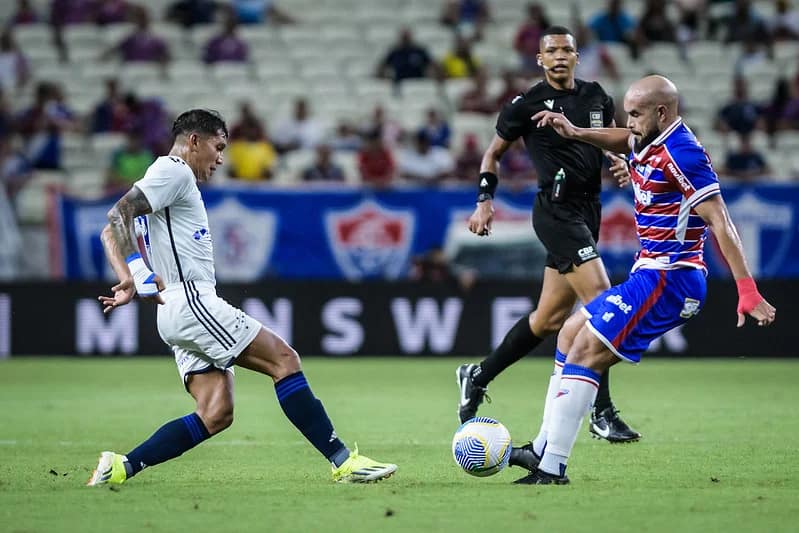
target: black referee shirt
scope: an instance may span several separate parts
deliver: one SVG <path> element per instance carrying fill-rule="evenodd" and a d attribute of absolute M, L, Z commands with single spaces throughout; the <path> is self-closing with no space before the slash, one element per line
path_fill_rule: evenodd
<path fill-rule="evenodd" d="M 542 110 L 561 112 L 577 127 L 606 127 L 610 125 L 615 113 L 614 103 L 597 82 L 587 82 L 576 78 L 574 90 L 557 90 L 545 81 L 541 81 L 526 92 L 517 96 L 504 106 L 498 117 L 496 131 L 501 138 L 511 142 L 522 136 L 532 161 L 537 170 L 540 189 L 546 190 L 552 187 L 555 174 L 563 167 L 566 178 L 565 189 L 567 196 L 576 193 L 598 193 L 601 188 L 601 171 L 603 156 L 600 149 L 588 144 L 562 138 L 551 127 L 537 128 L 531 117 Z"/>

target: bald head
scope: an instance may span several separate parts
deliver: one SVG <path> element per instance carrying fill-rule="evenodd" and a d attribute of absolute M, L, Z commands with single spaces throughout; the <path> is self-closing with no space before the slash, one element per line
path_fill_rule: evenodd
<path fill-rule="evenodd" d="M 643 78 L 633 83 L 628 90 L 625 98 L 630 98 L 635 100 L 641 104 L 648 107 L 653 106 L 665 106 L 672 115 L 676 118 L 678 111 L 679 96 L 677 88 L 668 78 L 658 75 L 651 75 Z"/>
<path fill-rule="evenodd" d="M 662 76 L 652 75 L 643 78 L 633 83 L 628 90 L 624 99 L 624 108 L 629 117 L 627 125 L 636 139 L 636 144 L 641 148 L 656 138 L 658 134 L 667 128 L 678 118 L 679 94 L 675 85 L 668 79 Z"/>

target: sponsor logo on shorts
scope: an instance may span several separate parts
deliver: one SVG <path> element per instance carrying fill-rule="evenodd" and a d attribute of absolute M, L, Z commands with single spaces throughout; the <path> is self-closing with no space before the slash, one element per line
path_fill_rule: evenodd
<path fill-rule="evenodd" d="M 597 253 L 593 246 L 588 246 L 578 250 L 577 253 L 581 260 L 585 260 L 590 259 L 597 257 Z"/>
<path fill-rule="evenodd" d="M 685 318 L 690 318 L 695 315 L 699 312 L 700 301 L 692 298 L 685 298 L 683 307 L 680 313 L 680 317 Z"/>
<path fill-rule="evenodd" d="M 614 294 L 606 297 L 605 301 L 619 308 L 623 313 L 628 314 L 634 309 L 631 304 L 625 303 L 622 299 L 621 295 L 617 294 Z"/>
<path fill-rule="evenodd" d="M 615 315 L 615 313 L 611 312 L 605 312 L 602 317 L 602 321 L 603 320 L 607 323 L 609 323 L 611 319 L 612 320 Z"/>
<path fill-rule="evenodd" d="M 567 389 L 560 389 L 556 395 L 556 398 L 569 394 L 569 390 Z"/>

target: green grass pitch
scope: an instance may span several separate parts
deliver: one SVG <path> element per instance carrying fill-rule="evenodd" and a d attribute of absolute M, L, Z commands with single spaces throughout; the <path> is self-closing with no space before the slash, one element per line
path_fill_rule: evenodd
<path fill-rule="evenodd" d="M 316 394 L 323 400 L 341 438 L 367 455 L 400 464 L 396 476 L 379 484 L 358 486 L 333 484 L 329 466 L 283 417 L 270 380 L 242 369 L 237 370 L 236 420 L 230 429 L 175 460 L 147 470 L 121 487 L 86 488 L 84 484 L 101 449 L 127 452 L 164 422 L 193 410 L 170 358 L 90 359 L 12 359 L 0 362 L 0 532 L 176 531 L 321 531 L 358 532 L 397 531 L 466 532 L 557 531 L 625 532 L 796 531 L 799 527 L 799 385 L 799 360 L 646 360 L 639 368 L 618 365 L 612 373 L 612 391 L 625 419 L 645 435 L 639 444 L 617 445 L 591 440 L 584 424 L 570 462 L 570 487 L 529 487 L 510 484 L 524 473 L 515 467 L 481 480 L 459 471 L 450 454 L 457 399 L 454 371 L 459 359 L 305 359 L 305 371 Z M 538 359 L 521 362 L 491 384 L 492 401 L 479 412 L 505 422 L 517 443 L 527 440 L 538 427 L 550 362 Z"/>

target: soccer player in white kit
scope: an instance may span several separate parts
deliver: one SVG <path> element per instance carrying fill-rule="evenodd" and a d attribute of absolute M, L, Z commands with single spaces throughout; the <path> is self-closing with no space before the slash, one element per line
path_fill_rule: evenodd
<path fill-rule="evenodd" d="M 109 223 L 101 234 L 107 257 L 120 282 L 112 288 L 113 296 L 99 296 L 106 312 L 130 302 L 135 296 L 158 303 L 157 323 L 160 336 L 172 348 L 178 369 L 186 388 L 196 401 L 196 411 L 164 424 L 148 439 L 125 455 L 104 451 L 87 485 L 92 486 L 108 483 L 122 483 L 142 470 L 176 457 L 230 426 L 233 420 L 233 364 L 270 376 L 273 380 L 278 400 L 285 414 L 313 446 L 331 462 L 333 481 L 351 483 L 378 481 L 391 476 L 397 468 L 395 464 L 380 463 L 348 449 L 336 434 L 322 404 L 313 394 L 303 374 L 298 353 L 276 334 L 242 311 L 232 306 L 216 295 L 212 240 L 206 210 L 196 183 L 208 180 L 223 160 L 228 134 L 224 119 L 214 111 L 195 109 L 182 113 L 173 124 L 174 144 L 168 156 L 159 157 L 108 213 Z M 150 265 L 140 255 L 134 236 L 135 218 L 145 215 L 145 245 Z"/>

